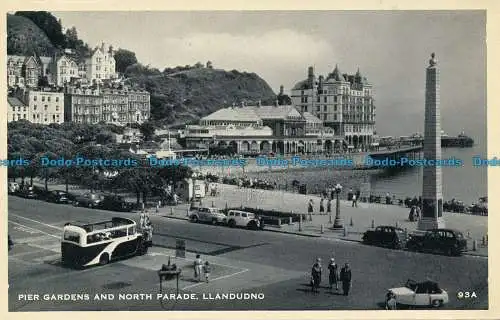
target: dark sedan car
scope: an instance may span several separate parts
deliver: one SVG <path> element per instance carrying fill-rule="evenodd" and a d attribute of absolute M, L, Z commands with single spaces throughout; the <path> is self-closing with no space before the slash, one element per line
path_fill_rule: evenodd
<path fill-rule="evenodd" d="M 31 186 L 27 186 L 25 187 L 19 191 L 18 195 L 24 198 L 32 199 L 36 199 L 37 197 L 37 195 L 34 189 L 35 188 Z"/>
<path fill-rule="evenodd" d="M 99 204 L 102 200 L 102 195 L 88 192 L 83 195 L 79 196 L 76 196 L 74 201 L 73 202 L 74 206 L 79 206 L 91 208 L 95 208 L 99 206 Z"/>
<path fill-rule="evenodd" d="M 75 199 L 72 196 L 64 191 L 60 190 L 54 190 L 49 192 L 46 196 L 46 201 L 56 203 L 71 203 Z"/>
<path fill-rule="evenodd" d="M 133 208 L 133 204 L 129 202 L 126 202 L 123 197 L 119 196 L 111 195 L 105 195 L 99 203 L 97 207 L 100 209 L 115 211 L 130 212 Z"/>
<path fill-rule="evenodd" d="M 467 250 L 467 241 L 460 231 L 452 229 L 433 229 L 427 231 L 423 234 L 412 234 L 409 239 L 407 245 L 408 250 L 417 251 L 437 253 L 443 253 L 449 255 L 460 255 Z"/>
<path fill-rule="evenodd" d="M 403 229 L 392 226 L 379 226 L 374 230 L 369 230 L 364 233 L 363 238 L 363 243 L 371 245 L 384 246 L 396 249 L 403 249 L 406 245 L 407 238 L 406 234 Z"/>

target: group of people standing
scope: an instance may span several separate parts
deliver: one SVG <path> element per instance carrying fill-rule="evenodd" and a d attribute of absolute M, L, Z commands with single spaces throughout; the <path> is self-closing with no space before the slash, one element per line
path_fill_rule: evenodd
<path fill-rule="evenodd" d="M 333 285 L 338 292 L 339 288 L 338 283 L 341 282 L 342 284 L 343 295 L 347 296 L 352 288 L 352 275 L 349 263 L 345 263 L 344 267 L 342 267 L 339 272 L 339 267 L 333 257 L 328 265 L 329 285 L 330 290 L 333 291 Z M 311 284 L 313 292 L 319 292 L 319 288 L 322 278 L 323 268 L 321 262 L 321 258 L 317 258 L 316 262 L 313 265 L 311 273 Z"/>
<path fill-rule="evenodd" d="M 320 201 L 319 208 L 319 213 L 321 214 L 325 214 L 325 198 L 322 197 Z M 308 212 L 309 214 L 313 214 L 314 212 L 314 203 L 313 199 L 310 199 L 308 203 Z M 331 198 L 328 198 L 326 202 L 326 213 L 331 213 Z"/>
<path fill-rule="evenodd" d="M 202 275 L 204 275 L 205 280 L 208 284 L 210 278 L 211 268 L 211 264 L 207 261 L 203 262 L 200 255 L 198 253 L 194 262 L 194 275 L 195 281 L 201 282 L 202 280 Z"/>

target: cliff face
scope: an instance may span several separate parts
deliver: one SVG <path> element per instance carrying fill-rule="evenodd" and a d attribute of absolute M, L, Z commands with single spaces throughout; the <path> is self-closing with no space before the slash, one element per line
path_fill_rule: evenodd
<path fill-rule="evenodd" d="M 207 115 L 223 107 L 244 102 L 248 104 L 256 104 L 259 100 L 264 104 L 273 104 L 277 96 L 265 81 L 254 73 L 239 72 L 235 70 L 229 71 L 205 68 L 194 68 L 189 70 L 168 74 L 164 73 L 144 75 L 135 75 L 128 79 L 133 84 L 145 87 L 151 94 L 151 107 L 153 119 L 170 124 L 175 124 L 192 121 Z"/>
<path fill-rule="evenodd" d="M 7 14 L 7 55 L 31 55 L 35 52 L 41 56 L 50 56 L 54 49 L 54 47 L 44 31 L 42 30 L 29 19 L 24 17 Z"/>

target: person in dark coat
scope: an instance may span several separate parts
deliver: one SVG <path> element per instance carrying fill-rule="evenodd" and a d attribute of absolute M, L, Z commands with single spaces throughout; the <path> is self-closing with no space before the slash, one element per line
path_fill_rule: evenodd
<path fill-rule="evenodd" d="M 319 292 L 319 286 L 321 282 L 322 271 L 321 260 L 320 258 L 317 258 L 316 263 L 313 265 L 311 273 L 312 287 L 312 291 L 315 292 Z"/>
<path fill-rule="evenodd" d="M 327 212 L 329 215 L 332 211 L 331 210 L 331 199 L 329 198 L 327 202 Z"/>
<path fill-rule="evenodd" d="M 320 205 L 319 210 L 320 214 L 324 214 L 325 209 L 324 206 L 324 198 L 322 197 L 320 201 Z"/>
<path fill-rule="evenodd" d="M 344 267 L 342 269 L 340 273 L 340 280 L 342 283 L 343 291 L 343 295 L 347 296 L 352 286 L 352 276 L 350 267 L 348 263 L 346 263 Z"/>
<path fill-rule="evenodd" d="M 314 204 L 312 199 L 310 199 L 308 203 L 308 213 L 311 214 L 313 213 L 313 204 Z"/>
<path fill-rule="evenodd" d="M 336 290 L 338 290 L 338 283 L 339 277 L 338 270 L 338 266 L 335 262 L 335 258 L 331 258 L 330 263 L 328 266 L 329 274 L 329 280 L 330 290 L 334 289 L 333 288 L 334 283 L 335 285 Z"/>

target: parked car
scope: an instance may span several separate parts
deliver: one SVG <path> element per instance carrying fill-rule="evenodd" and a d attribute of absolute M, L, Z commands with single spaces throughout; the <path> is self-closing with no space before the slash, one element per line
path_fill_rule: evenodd
<path fill-rule="evenodd" d="M 416 233 L 411 235 L 407 243 L 408 250 L 438 253 L 442 253 L 450 255 L 460 255 L 467 250 L 467 241 L 461 232 L 453 229 L 434 229 L 426 231 L 423 235 Z"/>
<path fill-rule="evenodd" d="M 393 288 L 388 290 L 395 298 L 398 305 L 410 307 L 433 307 L 437 308 L 441 307 L 449 302 L 448 294 L 445 290 L 441 289 L 437 283 L 433 281 L 429 281 L 417 282 L 411 279 L 406 282 L 405 287 Z"/>
<path fill-rule="evenodd" d="M 243 211 L 235 210 L 229 210 L 227 217 L 227 223 L 229 227 L 245 227 L 254 230 L 258 230 L 260 226 L 260 221 L 256 218 L 255 214 Z"/>
<path fill-rule="evenodd" d="M 401 249 L 405 248 L 408 237 L 403 229 L 390 226 L 378 226 L 373 230 L 369 230 L 364 233 L 362 239 L 365 244 L 371 245 L 384 246 L 396 249 Z"/>
<path fill-rule="evenodd" d="M 115 211 L 129 212 L 133 210 L 134 204 L 129 202 L 126 202 L 123 197 L 114 195 L 105 195 L 101 198 L 103 199 L 98 203 L 97 207 L 100 209 Z"/>
<path fill-rule="evenodd" d="M 37 194 L 36 194 L 33 186 L 26 186 L 18 192 L 19 196 L 29 199 L 35 199 L 37 198 Z"/>
<path fill-rule="evenodd" d="M 74 202 L 74 206 L 79 206 L 93 208 L 99 207 L 98 206 L 102 199 L 101 195 L 96 193 L 92 193 L 88 192 L 90 193 L 85 193 L 84 195 L 76 196 Z"/>
<path fill-rule="evenodd" d="M 72 203 L 72 198 L 74 198 L 64 191 L 60 190 L 51 190 L 47 195 L 45 200 L 49 202 L 58 203 Z"/>
<path fill-rule="evenodd" d="M 222 223 L 225 224 L 227 220 L 227 218 L 225 214 L 220 211 L 220 209 L 212 207 L 199 207 L 199 208 L 195 210 L 191 215 L 190 213 L 190 221 L 195 222 L 209 222 L 213 224 L 218 224 Z"/>
<path fill-rule="evenodd" d="M 8 185 L 8 193 L 10 194 L 14 194 L 20 191 L 20 187 L 18 183 L 16 182 L 9 182 Z"/>

